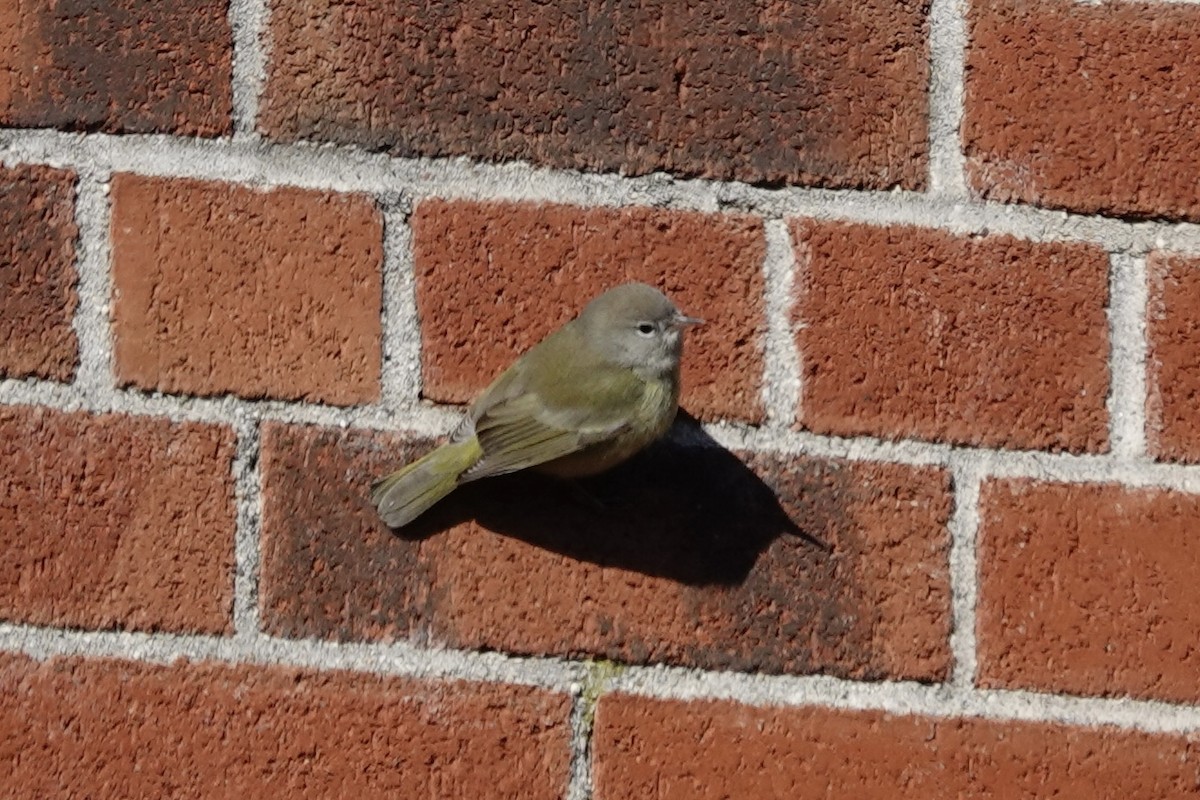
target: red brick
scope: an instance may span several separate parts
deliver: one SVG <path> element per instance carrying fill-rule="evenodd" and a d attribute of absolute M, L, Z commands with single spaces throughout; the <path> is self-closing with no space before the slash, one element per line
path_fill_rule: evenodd
<path fill-rule="evenodd" d="M 215 633 L 227 632 L 231 625 L 235 513 L 232 474 L 234 438 L 230 430 L 220 426 L 113 415 L 68 414 L 29 407 L 0 407 L 0 515 L 0 619 L 46 625 Z"/>
<path fill-rule="evenodd" d="M 77 342 L 71 324 L 76 305 L 75 241 L 78 233 L 74 220 L 74 173 L 40 167 L 24 167 L 12 169 L 0 168 L 0 376 L 25 377 L 30 376 L 63 381 L 72 379 L 78 359 Z"/>
<path fill-rule="evenodd" d="M 124 0 L 95 3 L 24 0 L 0 5 L 0 125 L 135 133 L 168 132 L 186 135 L 213 136 L 232 132 L 232 36 L 227 16 L 227 4 L 221 0 L 174 0 L 152 3 Z"/>
<path fill-rule="evenodd" d="M 1150 255 L 1148 266 L 1151 287 L 1147 322 L 1149 345 L 1147 376 L 1148 390 L 1147 439 L 1150 452 L 1160 459 L 1193 462 L 1200 462 L 1200 258 L 1159 254 Z"/>
<path fill-rule="evenodd" d="M 428 681 L 336 672 L 315 673 L 296 669 L 181 662 L 160 666 L 110 660 L 56 659 L 42 664 L 20 656 L 0 656 L 0 763 L 4 763 L 7 798 L 71 797 L 415 797 L 558 798 L 564 795 L 569 771 L 569 698 L 537 689 L 507 685 Z"/>
<path fill-rule="evenodd" d="M 593 745 L 596 800 L 655 797 L 664 799 L 846 797 L 888 800 L 982 797 L 1155 798 L 1194 796 L 1200 764 L 1200 738 L 1196 735 L 1158 735 L 1109 727 L 1083 728 L 1051 723 L 899 716 L 873 711 L 855 712 L 821 708 L 758 708 L 725 701 L 675 701 L 609 694 L 600 699 Z"/>
<path fill-rule="evenodd" d="M 432 201 L 419 204 L 413 219 L 418 304 L 422 326 L 424 394 L 438 401 L 469 401 L 521 353 L 577 314 L 587 301 L 607 288 L 634 279 L 660 286 L 686 313 L 706 319 L 708 324 L 687 331 L 683 369 L 683 406 L 705 417 L 731 417 L 758 422 L 763 416 L 760 394 L 764 322 L 762 274 L 765 243 L 762 221 L 749 216 L 693 213 L 642 208 L 610 209 L 528 204 Z"/>
<path fill-rule="evenodd" d="M 1019 688 L 1090 695 L 1121 695 L 1186 702 L 1200 701 L 1200 652 L 1196 647 L 1200 598 L 1200 543 L 1194 533 L 1200 525 L 1200 496 L 1157 489 L 1131 489 L 1112 484 L 1089 485 L 1045 484 L 1030 480 L 996 480 L 985 483 L 980 500 L 978 635 L 979 684 L 986 687 Z"/>
<path fill-rule="evenodd" d="M 1200 9 L 1178 4 L 1125 2 L 1083 3 L 1072 0 L 992 0 L 970 4 L 963 133 L 969 184 L 980 196 L 1006 201 L 1027 202 L 1086 213 L 1200 219 L 1200 167 L 1193 155 L 1200 147 Z"/>
<path fill-rule="evenodd" d="M 377 520 L 367 498 L 370 480 L 430 447 L 429 441 L 364 432 L 268 424 L 263 438 L 262 597 L 264 627 L 273 635 L 358 640 L 414 639 L 463 648 L 565 656 L 588 654 L 632 662 L 791 673 L 822 671 L 851 677 L 939 680 L 949 671 L 948 478 L 941 470 L 785 456 L 735 456 L 727 451 L 662 444 L 606 475 L 572 487 L 533 475 L 513 475 L 466 485 L 400 534 L 388 533 Z M 832 545 L 828 554 L 793 533 L 799 529 Z"/>
<path fill-rule="evenodd" d="M 271 7 L 272 64 L 262 103 L 261 130 L 279 140 L 311 139 L 360 145 L 405 156 L 468 156 L 489 160 L 522 160 L 562 167 L 639 174 L 657 171 L 754 182 L 809 183 L 831 186 L 924 188 L 927 160 L 927 57 L 925 3 L 887 1 L 786 3 L 779 0 L 753 5 L 727 0 L 702 4 L 557 2 L 401 3 L 365 0 L 343 3 L 282 0 Z"/>
<path fill-rule="evenodd" d="M 382 217 L 369 198 L 287 188 L 264 191 L 226 184 L 120 175 L 114 177 L 112 214 L 115 354 L 119 382 L 147 389 L 205 395 L 226 393 L 347 405 L 375 401 L 380 394 Z"/>
<path fill-rule="evenodd" d="M 803 369 L 800 424 L 821 433 L 921 439 L 1010 448 L 1103 452 L 1108 449 L 1106 398 L 1108 389 L 1107 256 L 1100 248 L 1082 244 L 1036 243 L 1003 236 L 957 236 L 933 229 L 797 220 L 792 225 L 802 285 L 793 316 Z"/>

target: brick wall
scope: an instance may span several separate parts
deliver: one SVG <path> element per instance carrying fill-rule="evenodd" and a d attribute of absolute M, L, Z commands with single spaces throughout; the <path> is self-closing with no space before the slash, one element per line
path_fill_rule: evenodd
<path fill-rule="evenodd" d="M 185 0 L 83 4 L 31 0 L 0 9 L 0 775 L 6 796 L 374 796 L 597 798 L 1025 796 L 1159 798 L 1200 793 L 1200 159 L 1200 5 L 1163 2 L 711 2 L 690 10 L 666 3 Z M 600 508 L 541 478 L 517 475 L 464 488 L 400 536 L 381 528 L 365 496 L 370 478 L 432 447 L 467 401 L 512 357 L 564 321 L 601 288 L 629 278 L 654 282 L 710 323 L 690 336 L 684 367 L 686 419 L 671 440 L 588 486 Z"/>

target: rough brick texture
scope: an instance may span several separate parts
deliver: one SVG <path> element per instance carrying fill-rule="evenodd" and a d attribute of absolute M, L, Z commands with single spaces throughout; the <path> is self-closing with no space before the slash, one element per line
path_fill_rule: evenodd
<path fill-rule="evenodd" d="M 978 641 L 979 683 L 984 686 L 1096 695 L 1126 695 L 1194 703 L 1200 700 L 1200 651 L 1196 646 L 1200 617 L 1200 543 L 1195 534 L 1200 525 L 1200 496 L 1155 489 L 1131 489 L 1112 484 L 1094 485 L 1041 484 L 1031 480 L 996 480 L 985 483 L 980 500 Z"/>
<path fill-rule="evenodd" d="M 234 496 L 231 474 L 235 438 L 228 429 L 213 425 L 172 423 L 158 418 L 67 414 L 28 407 L 0 407 L 0 554 L 0 619 L 61 626 L 222 633 L 231 627 L 233 582 Z"/>
<path fill-rule="evenodd" d="M 765 325 L 762 268 L 766 245 L 761 220 L 747 216 L 692 213 L 641 208 L 589 209 L 557 205 L 428 201 L 418 206 L 413 221 L 418 303 L 422 333 L 423 394 L 438 401 L 463 402 L 471 400 L 517 356 L 574 316 L 592 297 L 613 286 L 634 279 L 662 288 L 681 309 L 708 322 L 685 333 L 682 406 L 705 417 L 730 417 L 758 421 L 762 416 L 760 393 Z"/>
<path fill-rule="evenodd" d="M 0 125 L 146 133 L 167 132 L 188 135 L 211 136 L 231 133 L 232 88 L 232 37 L 227 15 L 227 4 L 221 0 L 173 0 L 151 3 L 134 0 L 111 0 L 103 3 L 24 0 L 0 5 Z"/>
<path fill-rule="evenodd" d="M 963 131 L 968 180 L 974 190 L 985 197 L 1071 209 L 1084 213 L 1200 219 L 1200 165 L 1193 156 L 1200 148 L 1200 8 L 1181 4 L 1124 2 L 1082 3 L 1071 0 L 992 0 L 971 3 Z"/>
<path fill-rule="evenodd" d="M 968 797 L 1160 798 L 1193 796 L 1200 764 L 1200 740 L 1195 736 L 1170 736 L 1107 728 L 1075 728 L 1056 724 L 888 715 L 880 712 L 850 712 L 818 708 L 755 708 L 728 702 L 685 702 L 611 694 L 599 700 L 594 746 L 596 800 L 618 800 L 651 797 L 663 799 L 849 797 L 871 800 L 955 800 Z"/>
<path fill-rule="evenodd" d="M 963 237 L 925 228 L 797 220 L 792 227 L 802 286 L 793 314 L 803 371 L 800 423 L 820 433 L 917 438 L 955 443 L 1013 448 L 1100 452 L 1107 450 L 1108 326 L 1106 315 L 1108 260 L 1101 248 L 1081 244 L 1035 243 L 1004 236 Z"/>
<path fill-rule="evenodd" d="M 382 219 L 369 198 L 285 188 L 263 191 L 226 184 L 121 175 L 113 178 L 112 211 L 115 353 L 118 380 L 141 388 L 206 395 L 222 393 L 343 404 L 373 402 L 380 393 L 381 337 Z"/>
<path fill-rule="evenodd" d="M 74 174 L 38 166 L 12 169 L 0 168 L 0 376 L 24 377 L 29 376 L 65 381 L 73 377 L 77 359 L 77 341 L 71 323 L 76 305 L 75 241 L 78 233 L 74 220 Z"/>
<path fill-rule="evenodd" d="M 569 698 L 536 689 L 498 684 L 473 684 L 395 679 L 337 672 L 315 673 L 289 669 L 183 663 L 163 667 L 108 660 L 57 659 L 42 664 L 20 656 L 0 656 L 0 762 L 4 765 L 7 798 L 71 797 L 264 797 L 281 796 L 380 798 L 406 797 L 557 798 L 564 796 L 569 766 Z"/>
<path fill-rule="evenodd" d="M 727 0 L 703 4 L 558 2 L 399 3 L 365 0 L 345 3 L 278 0 L 271 9 L 273 56 L 260 125 L 269 136 L 284 140 L 313 139 L 387 149 L 396 154 L 526 160 L 561 167 L 644 173 L 656 171 L 758 182 L 920 189 L 925 184 L 927 104 L 926 3 L 888 0 L 744 3 Z"/>
<path fill-rule="evenodd" d="M 945 679 L 949 669 L 948 478 L 938 469 L 828 461 L 805 457 L 747 456 L 746 465 L 726 451 L 663 444 L 608 474 L 575 487 L 525 474 L 467 484 L 398 536 L 381 527 L 367 498 L 370 480 L 428 448 L 429 442 L 392 435 L 273 424 L 265 427 L 262 454 L 264 491 L 261 600 L 265 628 L 274 635 L 349 640 L 427 639 L 454 647 L 540 654 L 597 655 L 629 662 L 654 662 L 772 672 L 823 672 L 863 678 Z M 825 553 L 796 534 L 815 535 L 833 548 Z"/>
<path fill-rule="evenodd" d="M 1148 390 L 1147 439 L 1149 450 L 1160 459 L 1200 462 L 1200 258 L 1153 254 L 1148 260 L 1150 292 L 1147 326 L 1149 345 L 1147 379 Z"/>

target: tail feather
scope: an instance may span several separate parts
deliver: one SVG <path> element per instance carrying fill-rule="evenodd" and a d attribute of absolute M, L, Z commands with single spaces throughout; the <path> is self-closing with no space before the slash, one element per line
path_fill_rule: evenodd
<path fill-rule="evenodd" d="M 445 444 L 423 457 L 373 484 L 371 499 L 384 523 L 393 528 L 399 528 L 409 523 L 459 486 L 461 475 L 479 459 L 482 453 L 478 440 L 473 437 L 465 441 Z"/>

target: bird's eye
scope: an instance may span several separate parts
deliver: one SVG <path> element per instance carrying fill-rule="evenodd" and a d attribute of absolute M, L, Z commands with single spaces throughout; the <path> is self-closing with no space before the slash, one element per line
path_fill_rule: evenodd
<path fill-rule="evenodd" d="M 654 324 L 644 322 L 637 325 L 637 330 L 640 335 L 645 336 L 649 336 L 653 334 L 655 330 Z"/>

